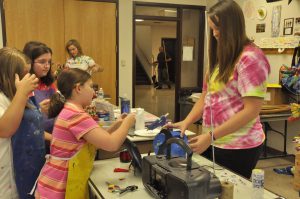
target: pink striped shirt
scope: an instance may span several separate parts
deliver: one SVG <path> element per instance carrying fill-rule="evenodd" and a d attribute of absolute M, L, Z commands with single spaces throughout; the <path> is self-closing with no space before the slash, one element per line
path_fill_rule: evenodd
<path fill-rule="evenodd" d="M 50 152 L 51 156 L 63 158 L 70 158 L 79 151 L 86 142 L 83 138 L 82 140 L 83 135 L 95 128 L 99 128 L 98 124 L 94 121 L 90 115 L 83 110 L 76 107 L 72 104 L 66 103 L 63 109 L 58 116 L 53 130 L 52 136 L 53 136 L 50 148 Z M 65 194 L 68 172 L 68 160 L 58 160 L 50 158 L 45 164 L 41 172 L 40 176 L 38 180 L 38 191 L 40 194 L 41 199 L 46 199 L 50 198 L 61 199 L 65 198 Z"/>

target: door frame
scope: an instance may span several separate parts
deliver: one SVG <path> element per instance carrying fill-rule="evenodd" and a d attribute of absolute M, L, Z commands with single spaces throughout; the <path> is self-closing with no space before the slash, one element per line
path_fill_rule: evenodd
<path fill-rule="evenodd" d="M 78 0 L 81 1 L 102 2 L 111 3 L 115 3 L 116 5 L 116 48 L 115 46 L 116 52 L 116 80 L 115 84 L 116 90 L 116 102 L 117 107 L 119 103 L 118 97 L 119 99 L 119 0 Z M 3 46 L 4 48 L 7 44 L 6 25 L 5 15 L 4 2 L 6 0 L 0 0 L 1 19 L 2 25 L 2 32 Z"/>
<path fill-rule="evenodd" d="M 163 46 L 163 41 L 166 40 L 170 40 L 175 41 L 175 59 L 172 57 L 170 58 L 174 59 L 174 60 L 173 62 L 175 67 L 177 65 L 178 58 L 177 51 L 176 51 L 178 47 L 177 44 L 178 46 L 178 40 L 176 35 L 176 38 L 162 37 L 161 40 L 161 46 Z M 176 68 L 175 68 L 174 73 L 175 77 L 174 75 L 174 82 L 175 84 L 176 76 Z M 170 77 L 170 67 L 168 70 L 169 75 L 169 79 L 171 82 Z"/>
<path fill-rule="evenodd" d="M 179 95 L 181 87 L 181 76 L 180 71 L 181 73 L 182 47 L 182 15 L 183 9 L 196 9 L 200 11 L 200 20 L 199 27 L 205 27 L 205 12 L 206 6 L 186 5 L 179 4 L 157 3 L 153 3 L 134 1 L 133 4 L 133 17 L 132 21 L 133 25 L 133 35 L 132 44 L 133 48 L 132 57 L 133 62 L 132 77 L 132 106 L 135 107 L 135 87 L 136 79 L 135 75 L 136 71 L 135 49 L 136 31 L 136 24 L 135 19 L 153 20 L 162 21 L 173 21 L 177 22 L 176 34 L 177 44 L 176 56 L 175 65 L 175 73 L 176 77 L 175 86 L 175 121 L 179 121 L 180 116 L 180 112 L 179 99 L 180 95 Z M 173 8 L 177 8 L 177 17 L 148 16 L 146 15 L 135 15 L 136 7 L 139 6 L 164 7 Z M 203 31 L 199 31 L 199 44 L 198 42 L 199 56 L 198 69 L 199 73 L 197 82 L 198 86 L 196 89 L 202 90 L 203 79 L 204 57 L 204 47 L 202 49 L 201 46 L 202 44 L 204 46 L 204 40 L 205 28 Z M 188 89 L 194 89 L 193 87 Z"/>

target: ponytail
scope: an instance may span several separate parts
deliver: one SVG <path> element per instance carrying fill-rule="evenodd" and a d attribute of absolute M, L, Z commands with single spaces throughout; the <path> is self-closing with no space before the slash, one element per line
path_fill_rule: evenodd
<path fill-rule="evenodd" d="M 85 82 L 91 78 L 90 74 L 85 71 L 75 68 L 71 69 L 62 71 L 58 77 L 57 82 L 57 87 L 59 91 L 53 95 L 52 95 L 49 108 L 48 115 L 49 118 L 53 118 L 57 116 L 61 111 L 64 107 L 65 102 L 71 98 L 73 89 L 78 83 L 82 86 Z"/>
<path fill-rule="evenodd" d="M 65 102 L 65 100 L 63 96 L 60 96 L 63 94 L 61 94 L 57 92 L 58 93 L 53 94 L 50 100 L 50 103 L 48 113 L 48 117 L 50 118 L 54 118 L 60 113 L 64 106 Z"/>

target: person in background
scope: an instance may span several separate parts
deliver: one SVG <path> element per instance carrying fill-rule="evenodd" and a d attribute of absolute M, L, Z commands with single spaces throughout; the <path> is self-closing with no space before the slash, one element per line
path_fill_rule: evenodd
<path fill-rule="evenodd" d="M 156 61 L 153 63 L 154 65 L 158 64 L 158 83 L 156 87 L 156 89 L 162 89 L 164 83 L 165 84 L 167 85 L 170 90 L 171 88 L 171 84 L 169 80 L 168 66 L 168 62 L 169 62 L 172 60 L 167 53 L 164 52 L 164 48 L 163 47 L 159 47 L 159 53 L 157 56 L 157 61 Z"/>
<path fill-rule="evenodd" d="M 129 128 L 135 124 L 135 116 L 132 112 L 123 119 L 119 119 L 107 130 L 102 129 L 92 117 L 84 111 L 85 107 L 91 104 L 94 93 L 91 75 L 85 71 L 78 69 L 70 69 L 62 71 L 57 80 L 58 93 L 53 95 L 50 102 L 49 117 L 57 117 L 53 131 L 53 136 L 50 150 L 51 154 L 41 172 L 38 182 L 36 197 L 45 199 L 50 198 L 60 199 L 67 198 L 86 198 L 87 190 L 87 182 L 92 168 L 95 155 L 95 148 L 100 148 L 109 151 L 116 151 L 122 145 L 127 135 Z"/>
<path fill-rule="evenodd" d="M 31 68 L 30 73 L 35 74 L 39 80 L 39 86 L 35 89 L 34 94 L 36 99 L 40 106 L 41 110 L 43 114 L 43 127 L 45 131 L 46 147 L 46 152 L 49 153 L 50 142 L 52 137 L 51 134 L 53 129 L 54 123 L 54 119 L 49 119 L 47 115 L 50 101 L 50 97 L 57 91 L 56 87 L 54 84 L 54 79 L 51 68 L 52 64 L 52 50 L 48 46 L 43 43 L 36 41 L 31 41 L 26 43 L 23 49 L 23 53 L 29 58 L 31 59 Z"/>
<path fill-rule="evenodd" d="M 104 68 L 97 64 L 95 62 L 92 58 L 84 54 L 82 50 L 81 46 L 77 40 L 73 39 L 70 39 L 66 44 L 66 50 L 68 53 L 70 57 L 67 60 L 66 65 L 65 63 L 65 68 L 78 68 L 85 71 L 89 72 L 91 74 L 97 72 L 103 72 Z"/>
<path fill-rule="evenodd" d="M 265 137 L 260 121 L 259 114 L 264 98 L 266 91 L 267 79 L 270 72 L 270 66 L 263 52 L 253 43 L 247 38 L 245 30 L 245 22 L 242 10 L 236 2 L 231 0 L 224 0 L 217 3 L 208 10 L 208 23 L 210 28 L 209 69 L 206 74 L 201 97 L 195 104 L 191 111 L 185 119 L 177 123 L 166 125 L 170 127 L 180 128 L 183 134 L 188 126 L 202 118 L 203 133 L 189 140 L 189 144 L 193 151 L 199 153 L 203 153 L 210 145 L 214 145 L 215 155 L 216 162 L 247 178 L 250 178 L 252 170 L 255 166 L 259 158 Z M 210 158 L 210 153 L 208 149 L 204 154 Z"/>
<path fill-rule="evenodd" d="M 14 177 L 13 162 L 12 164 L 13 159 L 11 143 L 11 138 L 19 127 L 22 120 L 26 118 L 24 114 L 25 107 L 28 105 L 28 97 L 37 86 L 38 84 L 38 80 L 34 74 L 32 75 L 28 73 L 30 67 L 29 60 L 18 50 L 7 47 L 0 49 L 0 166 L 1 170 L 0 175 L 0 199 L 19 199 Z"/>

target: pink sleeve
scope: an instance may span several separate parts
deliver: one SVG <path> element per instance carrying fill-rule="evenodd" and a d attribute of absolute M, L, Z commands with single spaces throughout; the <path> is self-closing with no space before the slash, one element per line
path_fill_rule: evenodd
<path fill-rule="evenodd" d="M 268 76 L 270 72 L 270 67 L 268 61 L 265 56 L 261 51 L 260 49 L 254 49 L 256 50 L 248 51 L 244 52 L 240 60 L 237 65 L 238 81 L 238 89 L 241 95 L 244 96 L 249 96 L 264 97 L 266 91 L 266 87 Z"/>
<path fill-rule="evenodd" d="M 84 135 L 90 131 L 95 128 L 98 128 L 99 126 L 95 120 L 87 113 L 83 112 L 81 112 L 71 119 L 70 122 L 69 129 L 71 133 L 75 136 L 77 140 L 80 140 L 82 137 Z"/>

